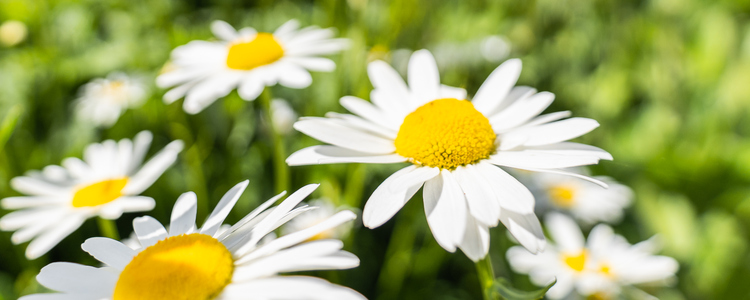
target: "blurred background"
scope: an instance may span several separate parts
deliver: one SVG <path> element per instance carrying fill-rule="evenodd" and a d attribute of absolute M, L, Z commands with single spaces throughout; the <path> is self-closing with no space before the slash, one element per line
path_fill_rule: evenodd
<path fill-rule="evenodd" d="M 271 31 L 289 19 L 298 19 L 303 24 L 337 28 L 339 36 L 351 39 L 351 48 L 333 57 L 338 67 L 333 73 L 313 73 L 313 85 L 303 91 L 273 86 L 274 97 L 287 100 L 298 116 L 320 116 L 329 111 L 343 112 L 337 101 L 344 94 L 369 99 L 370 86 L 365 64 L 377 58 L 391 63 L 403 74 L 410 52 L 426 47 L 436 55 L 444 84 L 465 87 L 472 96 L 488 74 L 506 58 L 522 58 L 524 66 L 519 83 L 555 93 L 558 99 L 547 111 L 572 110 L 574 115 L 597 119 L 602 126 L 579 141 L 609 150 L 616 159 L 591 168 L 595 175 L 608 175 L 633 188 L 636 200 L 615 230 L 634 243 L 659 233 L 664 246 L 663 254 L 676 258 L 681 266 L 676 283 L 669 287 L 645 289 L 661 299 L 750 299 L 750 254 L 748 250 L 750 213 L 750 0 L 622 0 L 618 1 L 546 0 L 529 1 L 431 0 L 322 0 L 318 1 L 160 0 L 67 1 L 49 0 L 0 0 L 0 198 L 19 195 L 8 186 L 9 179 L 80 154 L 87 144 L 108 139 L 132 138 L 140 130 L 151 130 L 155 136 L 152 153 L 176 138 L 187 143 L 177 163 L 143 194 L 157 199 L 157 208 L 147 214 L 165 222 L 178 195 L 192 189 L 212 207 L 231 186 L 247 178 L 251 184 L 228 219 L 234 222 L 274 194 L 271 139 L 257 102 L 245 102 L 234 92 L 197 115 L 186 115 L 179 102 L 168 106 L 160 100 L 164 92 L 152 83 L 174 47 L 199 39 L 213 39 L 208 24 L 218 18 L 238 27 L 251 26 L 261 31 Z M 474 264 L 462 254 L 449 254 L 437 245 L 426 226 L 420 195 L 416 195 L 395 218 L 376 230 L 364 229 L 358 219 L 346 240 L 347 249 L 361 257 L 359 269 L 315 274 L 351 287 L 372 299 L 480 299 Z M 113 126 L 104 130 L 77 119 L 72 107 L 82 85 L 117 70 L 142 77 L 149 87 L 148 100 L 140 108 L 128 110 Z M 0 232 L 0 300 L 43 290 L 34 279 L 40 268 L 52 261 L 96 262 L 79 247 L 86 238 L 99 235 L 95 220 L 90 220 L 40 260 L 28 261 L 23 256 L 24 245 L 12 246 L 9 232 Z M 375 188 L 401 165 L 342 165 L 291 167 L 292 190 L 309 183 L 323 183 L 313 196 L 330 199 L 334 204 L 360 208 Z M 505 250 L 513 244 L 501 226 L 492 230 L 491 252 L 497 275 L 507 277 L 518 289 L 535 289 L 526 276 L 511 273 L 505 260 Z M 287 154 L 318 142 L 291 129 L 285 136 Z M 122 236 L 132 232 L 131 220 L 142 214 L 127 214 L 116 221 Z M 199 220 L 211 212 L 202 207 Z"/>

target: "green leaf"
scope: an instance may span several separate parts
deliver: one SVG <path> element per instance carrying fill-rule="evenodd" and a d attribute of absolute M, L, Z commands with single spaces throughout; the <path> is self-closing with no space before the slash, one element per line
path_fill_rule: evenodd
<path fill-rule="evenodd" d="M 486 292 L 490 295 L 490 299 L 517 300 L 533 300 L 542 299 L 546 293 L 556 282 L 556 280 L 545 287 L 541 289 L 533 291 L 523 291 L 515 288 L 505 279 L 499 276 L 488 289 Z"/>
<path fill-rule="evenodd" d="M 9 138 L 11 134 L 15 128 L 18 120 L 22 112 L 22 109 L 20 105 L 15 105 L 7 112 L 4 118 L 0 124 L 0 149 L 3 149 L 5 144 Z"/>

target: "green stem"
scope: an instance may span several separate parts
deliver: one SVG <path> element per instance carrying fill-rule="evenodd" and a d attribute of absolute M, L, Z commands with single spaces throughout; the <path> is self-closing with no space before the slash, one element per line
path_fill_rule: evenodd
<path fill-rule="evenodd" d="M 482 293 L 485 300 L 491 300 L 489 290 L 492 285 L 494 281 L 494 273 L 490 257 L 488 254 L 485 258 L 477 262 L 476 265 L 478 276 L 482 290 Z"/>
<path fill-rule="evenodd" d="M 120 238 L 115 222 L 112 220 L 105 219 L 100 217 L 97 217 L 97 222 L 100 231 L 103 236 L 116 240 L 119 240 Z"/>
<path fill-rule="evenodd" d="M 274 168 L 275 180 L 275 192 L 278 193 L 288 190 L 290 185 L 290 178 L 288 165 L 286 163 L 286 153 L 283 138 L 274 125 L 271 109 L 271 100 L 272 98 L 270 88 L 266 88 L 261 95 L 259 100 L 266 120 L 273 146 L 273 152 L 272 156 Z"/>

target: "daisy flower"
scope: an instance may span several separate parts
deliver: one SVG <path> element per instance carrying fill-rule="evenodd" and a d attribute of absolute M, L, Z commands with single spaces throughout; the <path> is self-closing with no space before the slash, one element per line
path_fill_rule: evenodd
<path fill-rule="evenodd" d="M 335 206 L 327 199 L 317 199 L 309 202 L 310 206 L 316 207 L 316 209 L 300 216 L 290 221 L 282 228 L 283 232 L 288 234 L 311 227 L 325 220 L 336 213 L 341 210 Z M 351 223 L 349 223 L 323 232 L 311 238 L 312 240 L 333 238 L 340 239 L 345 238 L 351 230 Z"/>
<path fill-rule="evenodd" d="M 152 139 L 152 134 L 144 130 L 135 136 L 134 140 L 124 139 L 117 142 L 109 140 L 87 146 L 84 152 L 83 160 L 76 158 L 63 159 L 62 166 L 52 165 L 46 167 L 41 171 L 33 171 L 24 176 L 13 178 L 10 183 L 14 189 L 30 196 L 10 197 L 1 200 L 0 205 L 5 209 L 19 209 L 0 218 L 0 229 L 6 231 L 15 231 L 11 238 L 15 245 L 31 240 L 26 250 L 26 256 L 30 259 L 35 259 L 47 252 L 64 238 L 81 226 L 85 220 L 97 216 L 106 219 L 117 219 L 125 212 L 150 211 L 156 204 L 152 198 L 138 195 L 156 181 L 176 159 L 183 146 L 181 140 L 173 141 L 144 164 L 143 161 Z"/>
<path fill-rule="evenodd" d="M 147 88 L 141 79 L 129 76 L 123 73 L 116 72 L 111 74 L 105 78 L 99 78 L 95 79 L 81 87 L 80 96 L 75 103 L 78 118 L 89 121 L 94 124 L 107 127 L 112 126 L 126 109 L 140 106 L 145 101 L 147 94 Z"/>
<path fill-rule="evenodd" d="M 291 20 L 281 26 L 273 33 L 260 33 L 249 27 L 236 30 L 224 21 L 213 21 L 211 28 L 218 41 L 194 41 L 173 50 L 171 64 L 167 66 L 167 71 L 157 78 L 157 86 L 164 88 L 174 87 L 164 95 L 164 101 L 169 104 L 185 96 L 183 107 L 186 112 L 194 114 L 199 112 L 219 98 L 224 97 L 237 87 L 240 98 L 251 101 L 257 98 L 266 86 L 272 86 L 278 83 L 286 87 L 299 89 L 307 87 L 313 82 L 309 71 L 331 71 L 335 69 L 335 64 L 332 60 L 316 56 L 336 53 L 348 45 L 347 39 L 333 39 L 334 29 L 320 29 L 314 26 L 299 29 L 299 22 Z"/>
<path fill-rule="evenodd" d="M 513 236 L 532 252 L 540 251 L 544 247 L 545 239 L 538 220 L 534 213 L 534 197 L 526 187 L 498 166 L 544 172 L 567 173 L 559 168 L 595 164 L 601 159 L 612 159 L 608 153 L 598 148 L 565 141 L 587 133 L 599 125 L 595 120 L 581 118 L 560 119 L 570 116 L 570 112 L 560 112 L 537 116 L 554 100 L 554 95 L 527 87 L 513 87 L 521 71 L 521 61 L 516 59 L 507 61 L 494 70 L 471 101 L 467 101 L 465 90 L 441 86 L 437 66 L 430 52 L 421 49 L 413 54 L 408 64 L 408 87 L 394 69 L 382 61 L 375 61 L 368 66 L 368 74 L 375 88 L 371 94 L 372 103 L 355 97 L 347 96 L 341 99 L 341 105 L 356 115 L 329 113 L 327 118 L 304 118 L 293 125 L 296 129 L 316 139 L 332 144 L 309 147 L 292 154 L 286 161 L 292 166 L 324 163 L 411 163 L 386 179 L 373 193 L 364 207 L 363 216 L 364 225 L 370 228 L 378 227 L 388 220 L 424 185 L 424 206 L 430 228 L 437 242 L 446 250 L 452 252 L 459 247 L 471 260 L 478 261 L 487 254 L 489 246 L 489 228 L 502 222 Z"/>
<path fill-rule="evenodd" d="M 521 247 L 516 246 L 509 249 L 507 253 L 508 260 L 513 270 L 519 273 L 528 274 L 533 283 L 544 286 L 556 278 L 558 282 L 547 292 L 547 297 L 560 300 L 575 291 L 580 295 L 609 299 L 619 294 L 622 286 L 663 281 L 673 277 L 679 266 L 674 258 L 653 255 L 657 248 L 653 239 L 633 245 L 629 244 L 623 237 L 615 234 L 610 226 L 600 224 L 593 228 L 586 241 L 580 229 L 572 219 L 559 213 L 551 213 L 547 216 L 545 224 L 554 242 L 542 253 L 533 254 Z"/>
<path fill-rule="evenodd" d="M 192 191 L 181 195 L 173 208 L 169 229 L 152 217 L 141 217 L 134 220 L 133 225 L 141 248 L 133 249 L 118 241 L 107 238 L 97 237 L 86 240 L 81 247 L 106 266 L 100 268 L 64 262 L 52 263 L 43 268 L 37 278 L 41 285 L 61 293 L 24 296 L 22 300 L 65 300 L 69 299 L 90 300 L 148 300 L 169 299 L 174 300 L 287 299 L 365 299 L 362 295 L 348 288 L 336 285 L 319 278 L 304 276 L 280 276 L 279 273 L 315 270 L 346 269 L 358 266 L 359 260 L 355 255 L 342 250 L 343 242 L 333 239 L 303 242 L 313 236 L 355 218 L 354 212 L 343 211 L 312 227 L 261 243 L 262 239 L 282 224 L 311 209 L 307 206 L 295 207 L 318 186 L 311 184 L 300 189 L 274 208 L 268 208 L 285 194 L 283 193 L 265 202 L 223 233 L 219 233 L 220 227 L 248 184 L 247 180 L 233 187 L 221 199 L 201 228 L 196 227 L 197 198 Z"/>
<path fill-rule="evenodd" d="M 589 225 L 599 222 L 615 223 L 622 219 L 624 209 L 632 202 L 633 193 L 631 189 L 619 183 L 608 177 L 600 176 L 594 178 L 609 185 L 606 189 L 592 183 L 573 177 L 556 174 L 542 173 L 533 173 L 532 179 L 536 187 L 535 194 L 544 204 L 556 210 L 568 212 L 577 219 Z M 585 170 L 576 170 L 575 173 L 584 174 Z"/>

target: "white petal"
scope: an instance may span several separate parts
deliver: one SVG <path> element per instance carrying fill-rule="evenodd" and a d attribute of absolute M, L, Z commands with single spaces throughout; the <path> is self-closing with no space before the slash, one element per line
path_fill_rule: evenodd
<path fill-rule="evenodd" d="M 396 172 L 390 176 L 382 183 L 376 189 L 367 201 L 363 211 L 363 222 L 365 226 L 372 229 L 380 226 L 387 221 L 401 209 L 421 187 L 424 182 L 420 182 L 406 188 L 399 190 L 394 190 L 389 187 L 401 179 L 405 175 L 410 173 L 419 168 L 418 166 L 411 165 Z"/>
<path fill-rule="evenodd" d="M 487 181 L 492 189 L 498 202 L 503 210 L 508 210 L 523 214 L 533 213 L 535 204 L 533 194 L 520 182 L 515 178 L 503 170 L 498 167 L 483 162 L 477 165 L 477 169 Z"/>
<path fill-rule="evenodd" d="M 480 224 L 472 217 L 468 215 L 467 220 L 466 231 L 463 240 L 458 247 L 473 261 L 476 262 L 486 257 L 489 250 L 489 245 L 490 241 L 489 230 L 487 226 Z"/>
<path fill-rule="evenodd" d="M 507 210 L 503 210 L 501 213 L 501 221 L 517 241 L 528 250 L 533 253 L 538 253 L 544 249 L 546 242 L 541 226 L 537 218 L 533 213 L 524 215 Z"/>
<path fill-rule="evenodd" d="M 492 189 L 491 184 L 498 184 L 488 182 L 482 172 L 473 165 L 458 167 L 454 172 L 455 177 L 466 197 L 469 210 L 472 216 L 484 225 L 495 226 L 498 224 L 501 207 Z M 468 231 L 476 231 L 474 228 L 466 230 Z"/>
<path fill-rule="evenodd" d="M 366 300 L 366 298 L 352 289 L 333 284 L 320 278 L 304 276 L 274 276 L 241 283 L 232 284 L 228 285 L 222 293 L 222 296 L 231 299 L 244 299 L 249 295 L 265 300 L 291 299 L 328 300 L 332 299 L 341 300 Z"/>
<path fill-rule="evenodd" d="M 600 158 L 596 156 L 587 156 L 569 155 L 531 151 L 500 151 L 490 157 L 487 161 L 495 165 L 524 169 L 532 168 L 535 169 L 555 169 L 597 164 Z"/>
<path fill-rule="evenodd" d="M 287 35 L 293 32 L 298 29 L 300 25 L 298 21 L 294 19 L 291 19 L 280 26 L 274 33 L 274 35 L 278 35 L 280 36 Z"/>
<path fill-rule="evenodd" d="M 609 160 L 613 159 L 612 155 L 604 150 L 594 146 L 571 142 L 563 142 L 559 143 L 540 146 L 524 147 L 525 151 L 530 152 L 532 151 L 537 152 L 541 152 L 553 154 L 576 156 L 594 156 L 600 159 Z"/>
<path fill-rule="evenodd" d="M 67 194 L 70 188 L 57 185 L 48 181 L 27 176 L 20 176 L 12 179 L 10 183 L 14 190 L 30 195 L 51 196 L 55 196 Z"/>
<path fill-rule="evenodd" d="M 440 80 L 438 68 L 435 59 L 429 51 L 424 49 L 413 52 L 408 64 L 408 80 L 414 102 L 413 105 L 420 106 L 430 101 L 437 99 L 439 95 L 440 85 Z"/>
<path fill-rule="evenodd" d="M 575 221 L 568 217 L 556 212 L 549 212 L 545 218 L 545 225 L 551 236 L 557 245 L 561 252 L 565 252 L 577 254 L 584 249 L 584 236 Z"/>
<path fill-rule="evenodd" d="M 336 146 L 324 145 L 318 145 L 305 148 L 294 153 L 286 159 L 287 164 L 291 166 L 318 164 L 343 163 L 392 163 L 405 162 L 407 159 L 397 154 L 380 155 L 376 155 L 356 151 Z"/>
<path fill-rule="evenodd" d="M 238 93 L 243 100 L 250 101 L 255 100 L 263 91 L 265 87 L 264 81 L 256 77 L 259 75 L 251 75 L 249 74 L 239 82 Z"/>
<path fill-rule="evenodd" d="M 86 240 L 82 245 L 82 249 L 101 262 L 107 265 L 115 268 L 122 271 L 138 253 L 136 251 L 118 241 L 109 238 L 99 237 L 94 237 Z"/>
<path fill-rule="evenodd" d="M 390 120 L 388 116 L 381 111 L 381 110 L 365 100 L 352 96 L 345 96 L 340 99 L 340 104 L 349 111 L 363 118 L 383 127 L 396 131 L 399 131 L 399 126 Z"/>
<path fill-rule="evenodd" d="M 449 171 L 443 171 L 441 175 L 430 180 L 425 183 L 424 196 L 424 205 L 427 218 L 428 224 L 438 244 L 449 252 L 454 252 L 457 245 L 462 242 L 466 224 L 467 212 L 466 202 L 463 194 L 458 184 L 452 176 Z"/>
<path fill-rule="evenodd" d="M 531 127 L 548 123 L 569 117 L 573 114 L 569 111 L 558 111 L 560 112 L 548 113 L 550 114 L 541 115 L 531 120 L 523 125 L 523 127 Z"/>
<path fill-rule="evenodd" d="M 308 87 L 312 82 L 312 77 L 308 71 L 301 67 L 293 64 L 288 64 L 283 70 L 279 77 L 279 84 L 291 88 L 300 89 Z"/>
<path fill-rule="evenodd" d="M 213 74 L 199 83 L 188 92 L 183 105 L 184 110 L 190 114 L 196 114 L 214 102 L 219 98 L 226 96 L 237 86 L 243 74 L 242 72 L 230 71 L 223 71 L 216 74 Z"/>
<path fill-rule="evenodd" d="M 110 272 L 105 269 L 65 262 L 54 262 L 42 268 L 39 275 L 36 277 L 38 282 L 49 289 L 73 294 L 79 298 L 65 298 L 60 294 L 46 294 L 49 295 L 57 295 L 62 296 L 59 298 L 49 297 L 48 300 L 59 299 L 79 299 L 84 296 L 92 296 L 94 300 L 107 295 L 98 295 L 94 292 L 98 290 L 114 289 L 118 277 L 116 273 Z M 44 294 L 37 294 L 40 296 Z M 44 299 L 40 297 L 37 299 Z"/>
<path fill-rule="evenodd" d="M 174 236 L 187 233 L 192 232 L 196 229 L 197 201 L 197 195 L 193 192 L 185 192 L 177 200 L 172 211 L 170 222 L 169 235 Z"/>
<path fill-rule="evenodd" d="M 311 71 L 328 72 L 335 70 L 336 66 L 335 62 L 331 59 L 319 57 L 289 57 L 284 59 L 287 61 L 294 64 Z"/>
<path fill-rule="evenodd" d="M 237 184 L 233 187 L 224 195 L 216 206 L 211 214 L 201 228 L 200 233 L 211 236 L 215 235 L 229 213 L 239 199 L 249 183 L 249 179 Z"/>
<path fill-rule="evenodd" d="M 164 239 L 168 237 L 168 234 L 165 228 L 157 220 L 152 217 L 148 216 L 142 216 L 144 217 L 139 217 L 133 220 L 133 227 L 136 234 L 141 245 L 145 248 L 151 246 L 155 244 L 159 241 Z"/>
<path fill-rule="evenodd" d="M 380 126 L 362 118 L 358 116 L 350 114 L 342 114 L 334 112 L 328 112 L 324 115 L 328 118 L 332 119 L 339 120 L 342 125 L 348 126 L 364 131 L 373 133 L 379 136 L 387 139 L 394 140 L 397 136 L 398 129 L 392 129 Z M 393 127 L 397 127 L 396 125 L 392 125 Z"/>
<path fill-rule="evenodd" d="M 238 37 L 237 31 L 230 25 L 226 21 L 216 20 L 211 23 L 211 30 L 214 35 L 219 38 L 226 41 L 231 41 L 237 39 Z"/>
<path fill-rule="evenodd" d="M 505 138 L 511 138 L 516 135 L 525 136 L 527 137 L 523 144 L 527 146 L 537 146 L 557 143 L 569 140 L 578 137 L 591 131 L 599 126 L 598 122 L 592 119 L 582 118 L 571 118 L 564 120 L 555 122 L 509 132 L 501 137 L 501 141 Z M 501 149 L 506 149 L 504 148 L 501 143 Z"/>
<path fill-rule="evenodd" d="M 64 197 L 42 196 L 20 196 L 18 197 L 10 197 L 0 200 L 0 206 L 7 210 L 11 210 L 25 208 L 38 207 L 54 205 L 64 204 L 68 199 Z"/>
<path fill-rule="evenodd" d="M 174 163 L 179 153 L 183 149 L 184 145 L 182 141 L 176 140 L 169 144 L 146 163 L 143 166 L 137 173 L 132 176 L 123 190 L 123 193 L 131 195 L 139 194 L 150 186 L 165 172 L 168 167 Z"/>
<path fill-rule="evenodd" d="M 608 188 L 607 184 L 600 180 L 595 179 L 588 176 L 583 175 L 571 172 L 561 170 L 549 169 L 539 169 L 530 168 L 524 170 L 530 171 L 547 173 L 563 175 L 570 176 L 582 179 L 596 184 L 602 186 L 600 187 Z"/>
<path fill-rule="evenodd" d="M 46 253 L 63 239 L 80 227 L 86 218 L 82 216 L 70 216 L 62 221 L 56 226 L 33 240 L 28 246 L 26 250 L 26 257 L 30 259 L 35 259 Z"/>
<path fill-rule="evenodd" d="M 555 97 L 554 94 L 547 92 L 542 92 L 526 98 L 520 99 L 504 110 L 490 118 L 490 122 L 495 132 L 503 132 L 507 130 L 521 125 L 537 116 L 549 106 L 553 102 Z"/>
<path fill-rule="evenodd" d="M 406 102 L 409 96 L 409 91 L 404 81 L 398 73 L 389 65 L 382 61 L 374 61 L 368 64 L 368 75 L 374 87 L 373 93 L 377 92 L 383 97 L 376 97 L 371 94 L 371 99 L 373 103 L 386 112 L 394 110 L 405 114 L 408 107 Z"/>
<path fill-rule="evenodd" d="M 408 189 L 414 186 L 421 186 L 424 182 L 433 178 L 440 174 L 440 169 L 438 168 L 422 166 L 415 169 L 410 172 L 406 173 L 402 176 L 389 185 L 390 190 L 392 193 Z"/>
<path fill-rule="evenodd" d="M 477 110 L 486 115 L 490 115 L 497 106 L 501 105 L 503 101 L 520 76 L 522 65 L 520 59 L 510 59 L 499 66 L 492 72 L 478 90 L 472 102 Z"/>
<path fill-rule="evenodd" d="M 306 118 L 299 121 L 294 124 L 295 129 L 323 142 L 361 152 L 377 154 L 390 154 L 395 152 L 395 146 L 393 141 L 385 139 L 363 131 L 349 128 L 323 118 Z"/>

